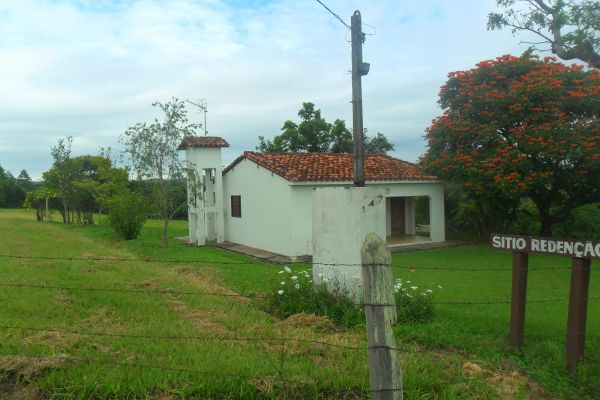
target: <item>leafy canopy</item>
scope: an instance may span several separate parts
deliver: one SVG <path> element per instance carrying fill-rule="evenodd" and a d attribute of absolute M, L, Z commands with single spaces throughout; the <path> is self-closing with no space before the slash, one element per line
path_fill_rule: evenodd
<path fill-rule="evenodd" d="M 600 200 L 600 72 L 592 70 L 586 72 L 579 66 L 566 66 L 550 58 L 542 59 L 526 54 L 521 57 L 503 56 L 491 61 L 483 61 L 471 70 L 450 73 L 448 81 L 441 89 L 439 103 L 444 111 L 427 130 L 428 149 L 422 160 L 427 170 L 443 179 L 461 183 L 472 197 L 493 203 L 499 208 L 508 201 L 515 201 L 524 196 L 529 197 L 539 210 L 542 234 L 550 234 L 552 224 L 563 221 L 574 207 Z"/>
<path fill-rule="evenodd" d="M 184 102 L 174 97 L 170 102 L 164 103 L 156 102 L 152 104 L 162 112 L 162 119 L 156 118 L 153 123 L 139 123 L 127 129 L 121 137 L 121 141 L 124 145 L 131 162 L 133 172 L 137 174 L 138 179 L 147 180 L 151 188 L 151 202 L 154 212 L 163 222 L 162 241 L 165 248 L 168 244 L 168 223 L 181 208 L 187 205 L 187 200 L 183 202 L 179 201 L 180 182 L 186 177 L 187 169 L 180 160 L 177 148 L 184 138 L 188 136 L 194 136 L 195 132 L 201 125 L 188 122 L 187 113 Z M 188 185 L 193 184 L 196 180 L 188 181 Z"/>
<path fill-rule="evenodd" d="M 600 3 L 596 0 L 583 0 L 579 1 L 571 0 L 496 0 L 498 6 L 506 10 L 502 13 L 490 13 L 488 17 L 488 30 L 501 29 L 505 27 L 511 28 L 513 33 L 520 32 L 531 32 L 541 38 L 541 42 L 529 43 L 541 50 L 549 50 L 546 48 L 540 48 L 539 45 L 548 45 L 550 50 L 560 58 L 566 60 L 578 59 L 587 63 L 594 68 L 600 68 Z M 522 3 L 525 7 L 519 7 Z"/>
<path fill-rule="evenodd" d="M 259 143 L 256 149 L 261 152 L 284 153 L 317 152 L 342 153 L 351 153 L 353 149 L 353 140 L 351 131 L 347 128 L 343 120 L 337 119 L 332 123 L 328 123 L 321 115 L 321 110 L 316 108 L 312 102 L 305 102 L 297 114 L 302 120 L 298 123 L 289 120 L 284 123 L 281 134 L 277 135 L 270 141 L 259 135 Z M 370 138 L 365 135 L 365 153 L 370 154 L 384 154 L 388 151 L 393 151 L 394 147 L 382 133 L 378 133 L 375 137 Z"/>
<path fill-rule="evenodd" d="M 72 137 L 60 139 L 56 146 L 52 148 L 51 152 L 55 161 L 50 169 L 43 173 L 43 187 L 28 196 L 29 204 L 34 200 L 40 200 L 41 196 L 54 197 L 61 199 L 62 205 L 61 213 L 63 217 L 63 222 L 68 223 L 93 224 L 93 213 L 102 209 L 110 195 L 126 190 L 128 182 L 128 175 L 127 170 L 113 167 L 110 160 L 102 156 L 82 155 L 84 156 L 71 157 L 71 149 Z"/>

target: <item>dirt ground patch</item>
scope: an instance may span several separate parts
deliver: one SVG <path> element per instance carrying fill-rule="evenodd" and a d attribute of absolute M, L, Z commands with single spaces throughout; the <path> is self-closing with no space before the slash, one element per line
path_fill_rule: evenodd
<path fill-rule="evenodd" d="M 219 276 L 217 271 L 207 268 L 208 269 L 194 270 L 188 266 L 177 266 L 173 269 L 187 282 L 190 283 L 208 293 L 213 293 L 221 295 L 229 296 L 236 301 L 246 304 L 252 301 L 248 298 L 244 297 L 239 297 L 240 294 L 224 286 L 223 279 Z"/>
<path fill-rule="evenodd" d="M 327 331 L 331 332 L 336 330 L 334 323 L 330 319 L 325 316 L 318 316 L 314 314 L 298 313 L 276 323 L 275 327 L 285 330 L 301 328 L 309 328 L 318 332 Z"/>
<path fill-rule="evenodd" d="M 69 348 L 75 344 L 79 339 L 79 335 L 68 333 L 57 332 L 49 331 L 42 331 L 26 337 L 22 339 L 23 344 L 30 345 L 37 344 L 41 344 L 49 346 L 63 351 Z"/>
<path fill-rule="evenodd" d="M 43 398 L 42 393 L 34 387 L 30 386 L 31 379 L 41 375 L 49 369 L 58 368 L 66 364 L 68 360 L 67 356 L 58 355 L 50 357 L 35 357 L 13 356 L 0 357 L 0 400 L 37 400 Z"/>
<path fill-rule="evenodd" d="M 225 337 L 230 338 L 235 336 L 234 332 L 230 331 L 224 326 L 215 321 L 217 316 L 221 314 L 221 311 L 217 310 L 206 311 L 202 310 L 192 309 L 185 303 L 172 297 L 172 295 L 166 295 L 171 307 L 186 319 L 198 330 L 212 336 Z"/>

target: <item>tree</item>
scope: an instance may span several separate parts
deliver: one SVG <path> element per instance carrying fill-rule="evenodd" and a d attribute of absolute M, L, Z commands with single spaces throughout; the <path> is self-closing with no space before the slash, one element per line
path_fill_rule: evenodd
<path fill-rule="evenodd" d="M 25 198 L 26 189 L 23 187 L 18 179 L 14 177 L 10 171 L 5 171 L 0 165 L 0 207 L 5 207 L 10 208 L 21 207 Z"/>
<path fill-rule="evenodd" d="M 441 89 L 439 103 L 444 111 L 427 130 L 428 150 L 421 160 L 427 171 L 447 180 L 461 183 L 470 196 L 499 214 L 515 208 L 522 197 L 529 197 L 538 208 L 542 235 L 550 235 L 553 224 L 564 221 L 574 207 L 600 200 L 600 72 L 593 70 L 585 72 L 581 66 L 566 66 L 549 57 L 542 60 L 525 53 L 522 57 L 503 56 L 494 60 L 480 62 L 475 69 L 450 73 L 448 81 Z"/>
<path fill-rule="evenodd" d="M 389 151 L 393 151 L 394 147 L 382 133 L 378 132 L 376 136 L 372 137 L 368 137 L 366 134 L 366 128 L 365 131 L 364 141 L 365 151 L 366 154 L 385 154 Z"/>
<path fill-rule="evenodd" d="M 488 17 L 488 30 L 501 29 L 507 27 L 511 28 L 513 33 L 524 31 L 533 33 L 541 38 L 541 42 L 529 43 L 535 46 L 546 44 L 550 46 L 549 50 L 563 60 L 569 60 L 578 59 L 587 63 L 594 68 L 600 68 L 600 15 L 600 3 L 595 0 L 520 0 L 527 6 L 523 9 L 516 7 L 517 0 L 496 0 L 497 5 L 506 9 L 505 13 L 490 13 Z"/>
<path fill-rule="evenodd" d="M 62 206 L 60 211 L 63 219 L 63 223 L 93 224 L 93 215 L 96 211 L 101 212 L 106 205 L 107 198 L 114 194 L 127 189 L 128 179 L 128 170 L 114 167 L 108 157 L 87 155 L 71 157 L 71 151 L 72 137 L 60 138 L 57 145 L 52 148 L 51 153 L 55 161 L 49 171 L 43 172 L 43 185 L 41 190 L 33 192 L 31 199 L 37 199 L 40 193 L 47 191 L 53 193 L 53 197 L 60 199 Z"/>
<path fill-rule="evenodd" d="M 332 124 L 327 122 L 321 115 L 320 109 L 315 109 L 315 104 L 306 101 L 298 113 L 301 119 L 300 123 L 296 123 L 290 120 L 286 121 L 281 129 L 282 133 L 269 140 L 259 135 L 259 143 L 256 149 L 261 152 L 284 153 L 317 152 L 342 153 L 351 153 L 353 149 L 353 141 L 352 134 L 342 119 L 336 119 Z M 394 148 L 383 134 L 378 133 L 376 137 L 370 138 L 365 135 L 365 153 L 370 154 L 386 153 Z"/>
<path fill-rule="evenodd" d="M 163 249 L 168 246 L 168 223 L 178 211 L 187 204 L 187 198 L 184 202 L 176 201 L 176 192 L 179 187 L 178 182 L 184 179 L 187 170 L 179 160 L 177 147 L 186 136 L 194 136 L 195 132 L 202 125 L 188 123 L 187 112 L 183 101 L 173 98 L 170 102 L 164 103 L 156 102 L 152 104 L 164 113 L 162 122 L 157 117 L 152 124 L 139 123 L 132 127 L 128 128 L 121 138 L 132 164 L 132 169 L 137 175 L 138 179 L 146 179 L 152 185 L 152 202 L 155 213 L 163 222 L 162 239 Z"/>
<path fill-rule="evenodd" d="M 17 178 L 18 183 L 24 190 L 28 191 L 32 189 L 33 185 L 32 179 L 31 178 L 25 169 L 22 169 Z"/>

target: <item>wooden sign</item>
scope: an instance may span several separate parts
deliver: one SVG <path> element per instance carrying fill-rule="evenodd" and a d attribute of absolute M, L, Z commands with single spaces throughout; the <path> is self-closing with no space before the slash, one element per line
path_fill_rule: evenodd
<path fill-rule="evenodd" d="M 568 312 L 566 348 L 567 370 L 575 373 L 578 362 L 582 359 L 584 354 L 589 282 L 591 266 L 591 259 L 600 259 L 600 241 L 521 236 L 497 234 L 492 234 L 490 238 L 491 247 L 498 250 L 512 251 L 512 292 L 510 330 L 509 336 L 510 346 L 519 347 L 523 345 L 528 271 L 528 253 L 535 253 L 553 255 L 572 257 L 571 277 Z"/>
<path fill-rule="evenodd" d="M 491 247 L 498 250 L 505 250 L 514 252 L 531 253 L 566 256 L 573 258 L 596 259 L 600 259 L 600 241 L 588 240 L 566 239 L 562 239 L 543 237 L 519 236 L 496 234 L 492 234 L 490 238 Z"/>

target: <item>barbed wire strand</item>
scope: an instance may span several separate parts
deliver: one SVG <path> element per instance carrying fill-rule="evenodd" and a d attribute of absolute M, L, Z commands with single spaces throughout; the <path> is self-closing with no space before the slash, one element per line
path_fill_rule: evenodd
<path fill-rule="evenodd" d="M 154 290 L 132 289 L 101 288 L 93 287 L 80 287 L 49 285 L 0 282 L 0 287 L 25 288 L 51 290 L 64 290 L 100 292 L 113 293 L 132 293 L 155 294 L 174 294 L 179 295 L 204 296 L 234 298 L 243 298 L 252 300 L 269 298 L 269 296 L 263 295 L 247 295 L 228 293 L 204 292 L 179 291 L 173 290 Z M 447 301 L 433 301 L 432 304 L 455 305 L 480 305 L 511 304 L 511 300 L 487 301 L 457 301 L 449 300 Z M 566 301 L 570 299 L 566 297 L 564 298 L 527 300 L 527 303 L 549 303 Z M 368 306 L 377 307 L 396 307 L 396 304 L 364 303 L 350 303 L 358 307 Z M 600 297 L 589 297 L 588 302 L 596 301 L 600 300 Z"/>
<path fill-rule="evenodd" d="M 253 261 L 245 262 L 198 259 L 176 259 L 172 260 L 168 259 L 130 258 L 87 257 L 59 257 L 0 254 L 0 258 L 25 259 L 35 259 L 53 261 L 71 261 L 118 262 L 128 262 L 161 263 L 167 264 L 176 263 L 180 264 L 191 263 L 196 264 L 200 263 L 222 265 L 248 265 L 260 264 L 262 263 Z M 376 264 L 368 264 L 370 265 L 403 269 L 407 269 L 411 272 L 423 270 L 458 271 L 462 272 L 467 271 L 480 272 L 493 271 L 512 271 L 512 267 L 481 267 L 477 268 L 463 267 L 426 267 L 396 266 L 388 264 Z M 275 262 L 265 259 L 261 260 L 272 265 L 284 267 L 290 265 L 311 265 L 341 267 L 362 267 L 364 264 L 352 263 L 327 263 L 307 261 L 292 261 L 287 263 Z M 559 270 L 569 271 L 571 266 L 559 267 L 534 267 L 530 266 L 527 271 L 536 271 Z"/>

